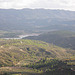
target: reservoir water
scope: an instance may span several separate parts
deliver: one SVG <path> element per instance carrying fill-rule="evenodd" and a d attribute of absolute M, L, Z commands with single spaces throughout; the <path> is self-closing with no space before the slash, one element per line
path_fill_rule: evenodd
<path fill-rule="evenodd" d="M 40 34 L 28 34 L 24 35 L 18 35 L 18 37 L 14 38 L 1 38 L 4 39 L 20 39 L 30 36 L 38 36 Z"/>

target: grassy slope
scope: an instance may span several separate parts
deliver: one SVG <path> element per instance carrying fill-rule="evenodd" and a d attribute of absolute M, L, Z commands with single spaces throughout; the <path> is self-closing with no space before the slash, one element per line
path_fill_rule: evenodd
<path fill-rule="evenodd" d="M 46 43 L 41 41 L 37 41 L 33 40 L 34 41 L 30 40 L 6 40 L 0 39 L 0 66 L 12 66 L 16 65 L 14 66 L 19 65 L 25 65 L 31 63 L 36 62 L 42 58 L 48 57 L 49 58 L 59 58 L 59 59 L 74 58 L 75 57 L 75 53 L 74 55 L 75 51 L 73 50 L 68 50 L 70 49 L 67 50 L 63 48 L 56 46 L 55 46 L 51 44 Z"/>

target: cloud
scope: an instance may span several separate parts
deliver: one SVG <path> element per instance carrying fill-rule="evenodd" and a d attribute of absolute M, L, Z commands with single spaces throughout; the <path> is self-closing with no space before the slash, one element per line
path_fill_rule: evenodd
<path fill-rule="evenodd" d="M 75 0 L 38 0 L 34 3 L 32 3 L 34 4 L 30 6 L 33 8 L 41 8 L 54 9 L 61 9 L 70 10 L 74 10 L 75 12 L 75 7 L 74 9 L 75 5 Z"/>
<path fill-rule="evenodd" d="M 30 6 L 30 4 L 35 3 L 33 2 L 37 0 L 0 0 L 0 8 L 7 8 L 5 9 L 10 8 L 25 8 Z"/>
<path fill-rule="evenodd" d="M 75 7 L 74 9 L 75 5 L 75 0 L 0 0 L 0 8 L 6 8 L 4 9 L 13 8 L 17 9 L 28 8 L 41 8 L 54 9 L 61 9 L 70 10 L 74 10 L 75 12 Z"/>

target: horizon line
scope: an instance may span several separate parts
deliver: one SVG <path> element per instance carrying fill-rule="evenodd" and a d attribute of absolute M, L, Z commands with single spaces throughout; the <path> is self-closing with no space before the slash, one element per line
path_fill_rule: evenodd
<path fill-rule="evenodd" d="M 47 8 L 0 8 L 0 9 L 11 10 L 9 9 L 14 10 L 21 10 L 26 9 L 37 10 L 41 9 L 42 11 L 42 9 L 45 10 L 55 10 L 66 11 L 74 11 L 74 10 L 62 9 L 56 9 L 52 8 L 54 9 L 50 8 L 51 9 Z"/>

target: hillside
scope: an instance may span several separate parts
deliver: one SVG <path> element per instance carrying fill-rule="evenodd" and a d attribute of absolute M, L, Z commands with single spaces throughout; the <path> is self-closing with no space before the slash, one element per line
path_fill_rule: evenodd
<path fill-rule="evenodd" d="M 0 39 L 0 66 L 10 66 L 23 65 L 35 62 L 41 59 L 42 58 L 46 58 L 44 57 L 51 58 L 66 59 L 70 58 L 74 58 L 74 53 L 75 51 L 73 50 L 68 50 L 70 49 L 67 50 L 63 48 L 56 46 L 55 46 L 51 44 L 46 43 L 41 41 L 37 41 L 33 40 L 34 41 L 30 40 L 13 40 L 15 39 L 11 40 L 6 40 Z"/>
<path fill-rule="evenodd" d="M 55 45 L 66 48 L 74 49 L 75 51 L 75 32 L 67 31 L 52 31 L 50 32 L 41 34 L 38 36 L 30 36 L 23 39 L 28 39 L 39 40 L 43 41 L 54 44 Z"/>
<path fill-rule="evenodd" d="M 10 31 L 17 30 L 28 32 L 30 33 L 31 31 L 31 33 L 34 32 L 36 33 L 55 30 L 68 30 L 75 31 L 75 25 L 74 27 L 75 23 L 75 12 L 73 11 L 58 10 L 41 9 L 23 9 L 19 10 L 13 9 L 0 9 L 0 30 L 6 31 Z"/>

